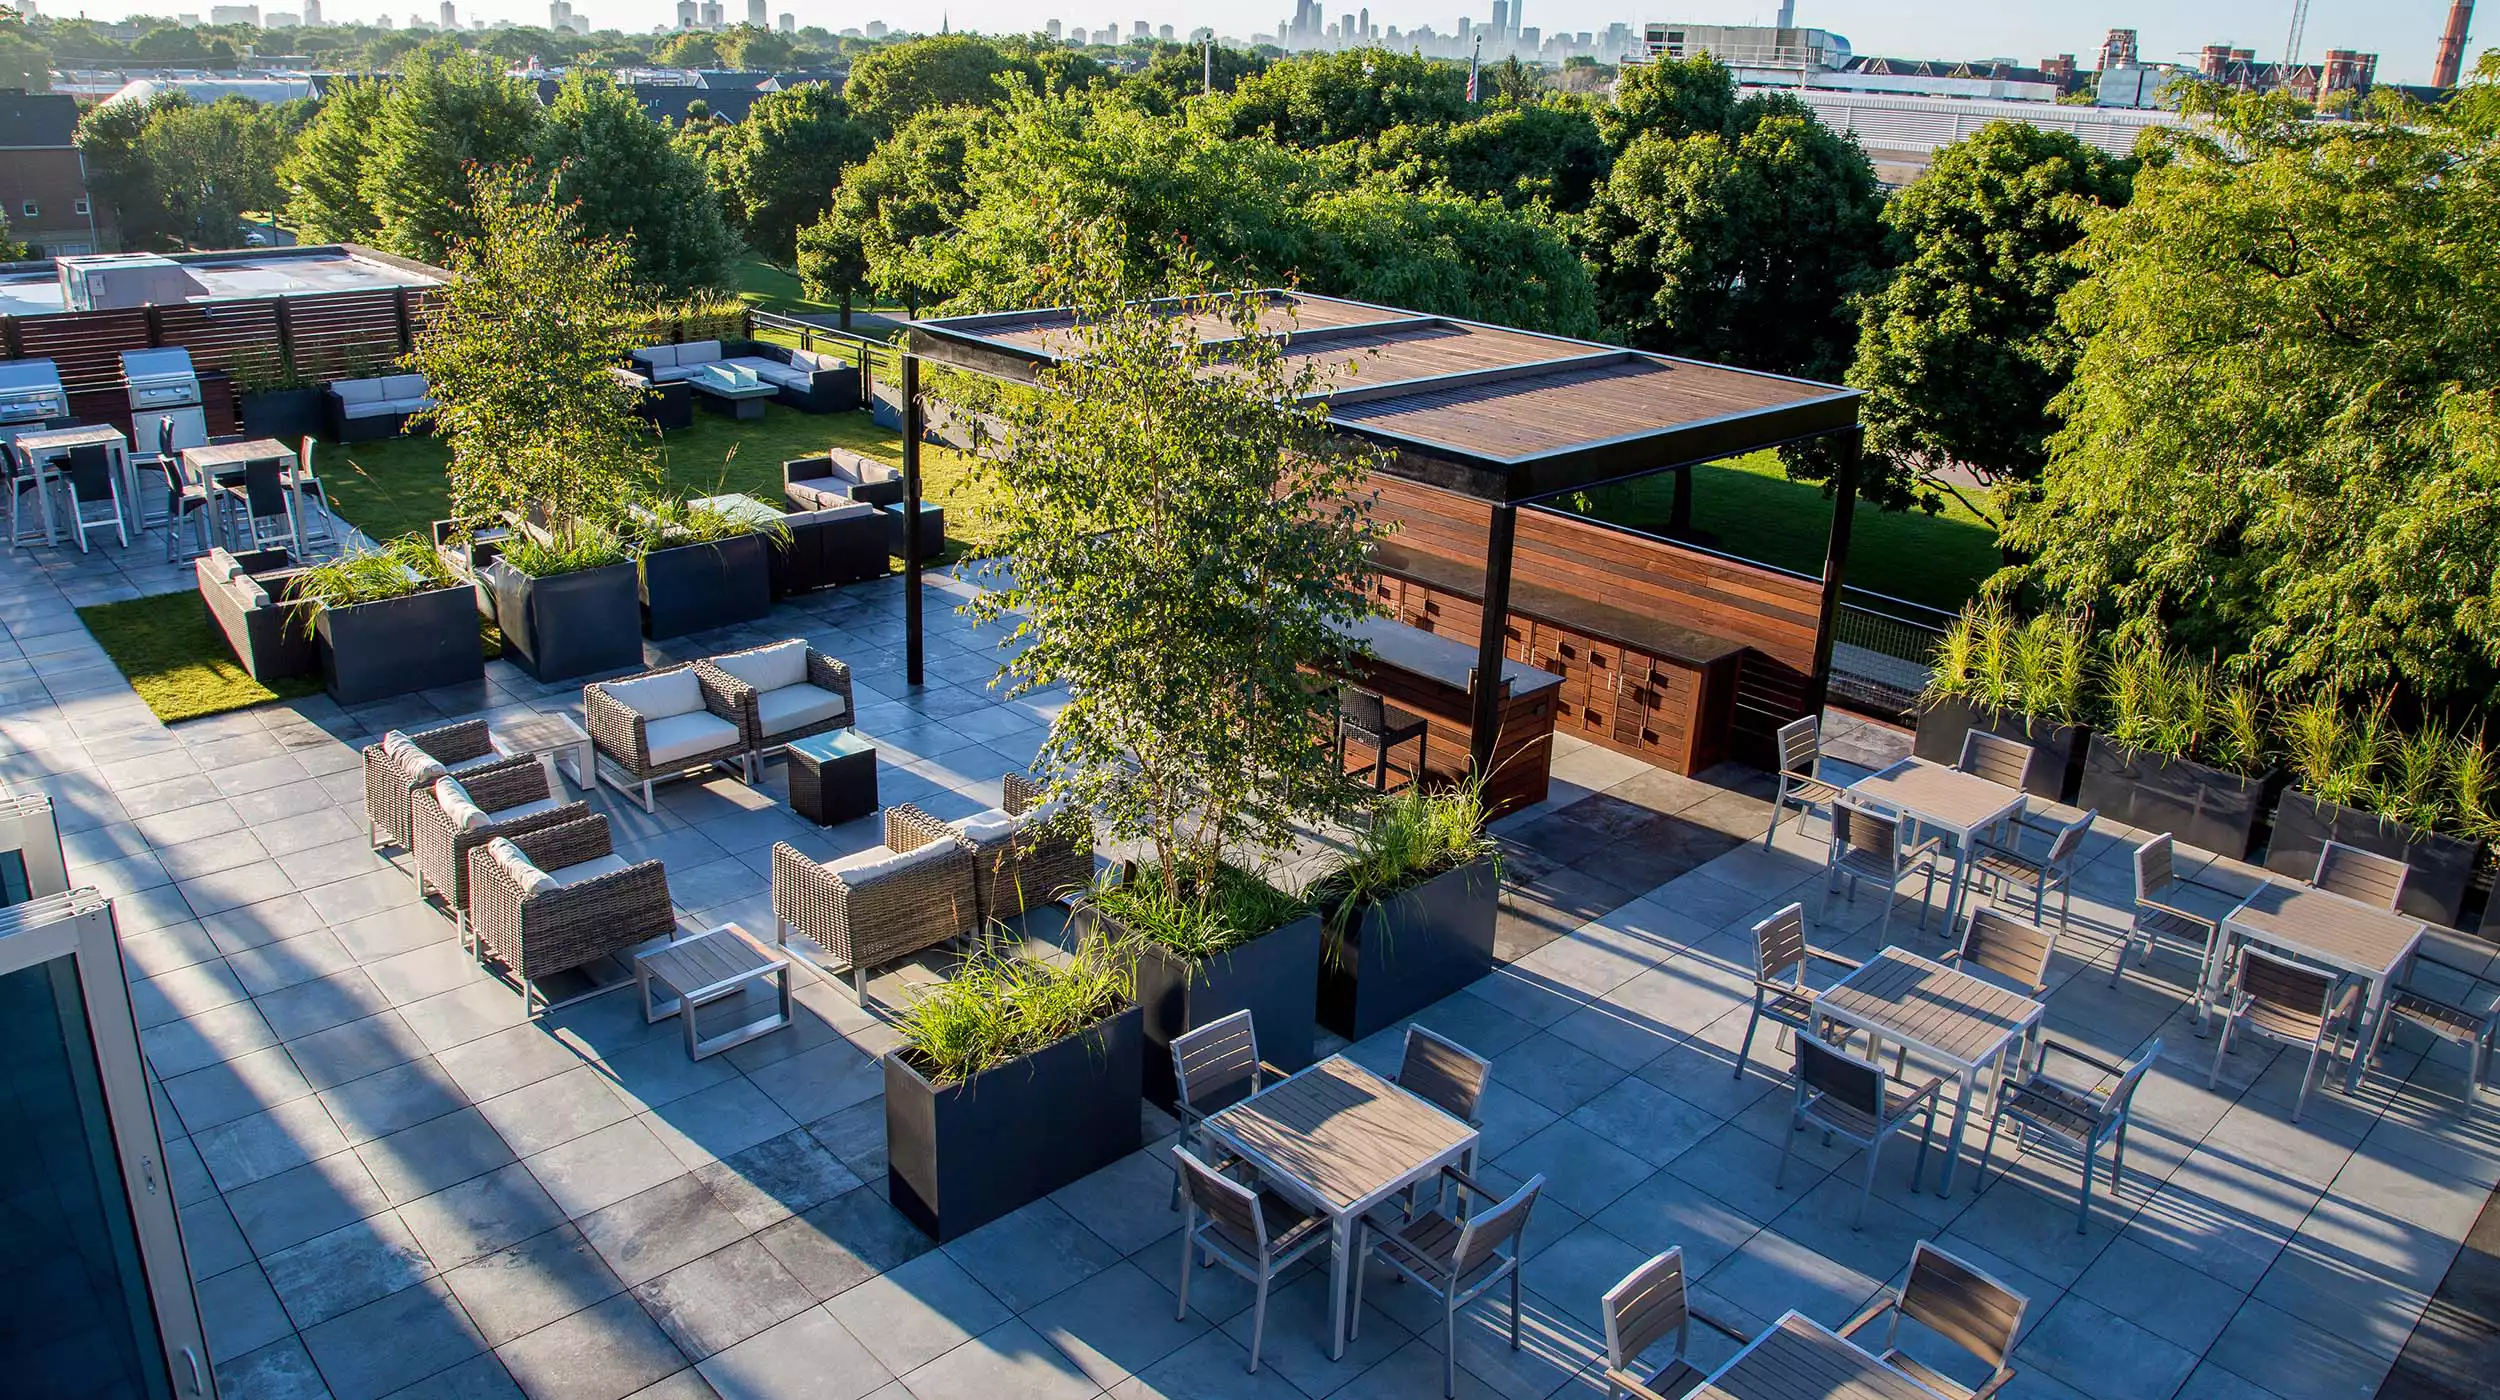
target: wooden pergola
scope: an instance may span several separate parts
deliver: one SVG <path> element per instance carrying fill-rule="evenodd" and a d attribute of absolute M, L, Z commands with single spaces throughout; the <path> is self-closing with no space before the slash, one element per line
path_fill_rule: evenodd
<path fill-rule="evenodd" d="M 1262 298 L 1258 334 L 1282 340 L 1286 357 L 1317 364 L 1332 430 L 1387 448 L 1389 475 L 1487 508 L 1477 675 L 1501 674 L 1520 507 L 1597 487 L 1820 437 L 1836 437 L 1838 464 L 1810 677 L 1810 703 L 1819 710 L 1825 689 L 1857 487 L 1860 393 L 1845 387 L 1348 300 L 1270 290 L 1244 294 Z M 902 390 L 907 511 L 919 508 L 920 361 L 1027 384 L 1078 348 L 1075 313 L 1066 307 L 908 322 Z M 922 679 L 921 572 L 917 530 L 906 530 L 907 667 L 913 685 Z M 1494 750 L 1500 687 L 1477 686 L 1470 739 L 1480 769 Z M 1212 343 L 1236 337 L 1232 323 L 1204 316 L 1191 328 Z"/>

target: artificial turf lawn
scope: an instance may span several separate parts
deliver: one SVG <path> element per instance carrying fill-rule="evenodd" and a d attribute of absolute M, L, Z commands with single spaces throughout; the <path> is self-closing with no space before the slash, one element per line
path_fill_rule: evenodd
<path fill-rule="evenodd" d="M 273 686 L 254 679 L 233 656 L 197 594 L 179 592 L 79 608 L 80 618 L 159 720 L 171 723 L 319 692 L 323 683 L 318 675 L 278 680 Z"/>
<path fill-rule="evenodd" d="M 1846 582 L 1853 586 L 1950 611 L 1958 610 L 2002 563 L 1994 528 L 1958 502 L 1949 502 L 1943 514 L 1880 510 L 1861 500 L 1854 511 Z M 1692 524 L 1724 553 L 1820 577 L 1828 541 L 1831 505 L 1818 484 L 1788 480 L 1777 453 L 1764 452 L 1694 468 Z M 1644 529 L 1663 530 L 1671 515 L 1673 477 L 1662 474 L 1590 492 L 1591 517 Z"/>

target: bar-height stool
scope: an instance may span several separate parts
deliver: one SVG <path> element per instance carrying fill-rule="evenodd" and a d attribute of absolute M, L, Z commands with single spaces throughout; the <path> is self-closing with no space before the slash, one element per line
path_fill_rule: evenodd
<path fill-rule="evenodd" d="M 1392 706 L 1376 693 L 1349 686 L 1340 689 L 1340 713 L 1337 730 L 1337 756 L 1341 768 L 1347 738 L 1352 738 L 1374 749 L 1372 784 L 1375 791 L 1385 791 L 1392 750 L 1399 745 L 1413 741 L 1417 756 L 1409 779 L 1420 779 L 1424 766 L 1427 725 L 1425 719 Z"/>
<path fill-rule="evenodd" d="M 211 495 L 211 488 L 201 482 L 177 452 L 161 457 L 158 465 L 164 475 L 167 506 L 165 526 L 167 562 L 177 562 L 205 556 L 217 541 L 219 500 Z M 196 523 L 197 548 L 186 548 L 182 542 L 186 527 Z M 170 423 L 165 433 L 170 440 Z"/>
<path fill-rule="evenodd" d="M 301 439 L 296 463 L 288 484 L 297 512 L 299 544 L 304 547 L 339 543 L 339 536 L 324 484 L 315 476 L 314 461 L 315 438 L 307 434 Z"/>
<path fill-rule="evenodd" d="M 86 443 L 69 448 L 66 475 L 70 490 L 72 511 L 71 525 L 82 553 L 87 552 L 89 532 L 109 524 L 124 547 L 128 545 L 119 480 L 113 469 L 111 448 L 102 443 Z M 100 506 L 110 509 L 109 519 L 90 515 L 91 509 Z"/>
<path fill-rule="evenodd" d="M 300 555 L 302 537 L 295 512 L 294 493 L 286 487 L 283 459 L 270 458 L 245 463 L 239 483 L 222 487 L 228 506 L 236 512 L 236 541 L 248 550 L 257 551 L 281 542 Z"/>

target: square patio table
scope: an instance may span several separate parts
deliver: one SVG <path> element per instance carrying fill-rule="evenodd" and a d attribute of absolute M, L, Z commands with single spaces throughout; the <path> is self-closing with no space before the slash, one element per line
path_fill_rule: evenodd
<path fill-rule="evenodd" d="M 1269 1188 L 1329 1218 L 1331 1233 L 1331 1359 L 1341 1359 L 1345 1348 L 1351 1241 L 1355 1225 L 1365 1214 L 1465 1157 L 1478 1140 L 1477 1130 L 1340 1054 L 1322 1061 L 1205 1120 L 1201 1130 L 1256 1168 Z"/>
<path fill-rule="evenodd" d="M 1888 808 L 1921 827 L 1934 828 L 1954 838 L 1956 859 L 1943 923 L 1949 938 L 1968 882 L 1971 848 L 1977 833 L 1999 826 L 2022 810 L 2026 800 L 2023 792 L 1929 761 L 1910 757 L 1853 783 L 1844 791 L 1863 802 Z"/>
<path fill-rule="evenodd" d="M 1792 1309 L 1740 1350 L 1692 1393 L 1688 1400 L 1938 1400 L 1936 1394 L 1827 1327 Z"/>
<path fill-rule="evenodd" d="M 535 757 L 545 770 L 551 791 L 560 798 L 562 794 L 559 759 L 570 752 L 573 787 L 586 793 L 595 787 L 595 759 L 591 738 L 567 714 L 544 713 L 490 722 L 490 741 L 505 755 Z"/>
<path fill-rule="evenodd" d="M 2368 986 L 2365 1021 L 2373 1029 L 2384 1012 L 2391 986 L 2418 949 L 2427 929 L 2423 921 L 2311 887 L 2270 880 L 2230 913 L 2223 928 L 2226 936 L 2265 946 L 2363 980 Z M 2368 1056 L 2357 1051 L 2348 1072 L 2347 1092 L 2357 1091 Z"/>
<path fill-rule="evenodd" d="M 1980 1070 L 1994 1063 L 2002 1080 L 2004 1057 L 2036 1030 L 2045 1013 L 2046 1004 L 1900 948 L 1888 947 L 1820 995 L 1816 1014 L 1871 1035 L 1870 1060 L 1887 1040 L 1942 1063 L 1957 1077 L 1959 1089 L 1937 1194 L 1948 1196 Z"/>
<path fill-rule="evenodd" d="M 638 989 L 647 1025 L 675 1016 L 681 1019 L 685 1047 L 690 1060 L 697 1061 L 792 1024 L 791 959 L 780 951 L 762 944 L 733 922 L 667 944 L 635 958 Z M 775 984 L 774 1010 L 732 1028 L 704 1033 L 698 1026 L 698 1010 L 738 995 L 747 987 L 763 981 Z"/>
<path fill-rule="evenodd" d="M 120 487 L 123 522 L 134 534 L 141 529 L 142 509 L 128 443 L 121 431 L 108 425 L 90 424 L 22 433 L 15 442 L 35 469 L 39 483 L 38 500 L 48 540 L 55 545 L 61 543 L 52 508 L 50 489 L 52 482 L 64 479 L 69 451 L 78 446 L 103 445 L 109 448 Z"/>

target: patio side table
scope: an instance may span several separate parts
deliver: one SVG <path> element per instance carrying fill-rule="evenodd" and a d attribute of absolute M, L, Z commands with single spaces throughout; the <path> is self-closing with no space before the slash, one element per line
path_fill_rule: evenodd
<path fill-rule="evenodd" d="M 762 944 L 733 922 L 670 943 L 636 958 L 636 978 L 647 1024 L 679 1016 L 689 1057 L 697 1061 L 792 1024 L 791 967 L 789 957 Z M 698 1026 L 701 1008 L 739 995 L 747 986 L 769 980 L 777 984 L 776 1011 L 735 1027 L 703 1034 Z M 654 999 L 655 988 L 665 996 Z"/>
<path fill-rule="evenodd" d="M 570 717 L 561 713 L 545 713 L 490 722 L 490 737 L 495 747 L 507 755 L 535 757 L 546 771 L 551 791 L 561 797 L 559 760 L 569 753 L 574 788 L 588 793 L 595 784 L 593 746 L 589 735 Z"/>
<path fill-rule="evenodd" d="M 817 825 L 828 826 L 865 817 L 878 809 L 878 784 L 875 745 L 850 727 L 794 741 L 787 746 L 788 778 L 792 811 Z"/>

